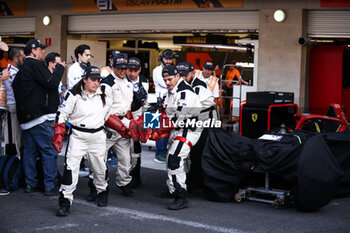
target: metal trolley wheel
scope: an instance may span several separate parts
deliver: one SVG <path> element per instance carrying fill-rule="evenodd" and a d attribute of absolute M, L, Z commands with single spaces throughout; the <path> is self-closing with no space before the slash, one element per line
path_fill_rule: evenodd
<path fill-rule="evenodd" d="M 285 205 L 285 199 L 284 195 L 278 195 L 274 201 L 272 203 L 273 208 L 279 208 Z"/>
<path fill-rule="evenodd" d="M 244 189 L 240 189 L 234 196 L 234 199 L 236 203 L 241 203 L 246 196 L 246 191 Z"/>

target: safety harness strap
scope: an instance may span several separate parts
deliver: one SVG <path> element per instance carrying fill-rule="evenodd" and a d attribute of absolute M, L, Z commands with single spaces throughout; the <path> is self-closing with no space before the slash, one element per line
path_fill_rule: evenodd
<path fill-rule="evenodd" d="M 187 139 L 181 136 L 177 136 L 176 138 L 175 136 L 175 140 L 178 140 L 182 142 L 187 144 L 191 149 L 192 147 L 192 143 Z"/>

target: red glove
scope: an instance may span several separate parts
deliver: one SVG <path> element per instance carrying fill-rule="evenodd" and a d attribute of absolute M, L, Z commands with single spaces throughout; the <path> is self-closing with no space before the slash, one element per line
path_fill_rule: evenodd
<path fill-rule="evenodd" d="M 54 128 L 54 136 L 52 138 L 52 143 L 57 152 L 61 152 L 61 151 L 63 144 L 63 140 L 65 132 L 65 123 L 61 123 L 61 124 L 56 123 L 53 128 Z"/>
<path fill-rule="evenodd" d="M 132 119 L 131 121 L 130 119 L 129 128 L 131 134 L 131 138 L 132 137 L 134 141 L 139 141 L 138 123 L 135 119 Z"/>
<path fill-rule="evenodd" d="M 138 126 L 139 138 L 140 142 L 145 143 L 147 142 L 150 136 L 151 132 L 149 129 L 145 129 L 143 126 L 143 122 L 139 123 Z"/>
<path fill-rule="evenodd" d="M 138 140 L 143 143 L 147 142 L 148 139 L 150 134 L 150 130 L 146 129 L 144 129 L 143 124 L 143 115 L 141 115 L 137 120 L 137 126 Z M 134 125 L 136 131 L 136 124 L 135 126 Z"/>
<path fill-rule="evenodd" d="M 129 129 L 126 128 L 126 131 L 122 132 L 120 132 L 120 135 L 124 138 L 131 138 L 131 134 L 129 130 Z"/>
<path fill-rule="evenodd" d="M 164 123 L 158 131 L 159 134 L 161 135 L 166 134 L 170 134 L 170 133 L 174 128 L 175 130 L 175 128 L 172 122 L 168 117 L 165 111 L 162 111 L 161 114 L 161 122 Z M 168 127 L 163 127 L 165 125 Z"/>
<path fill-rule="evenodd" d="M 125 116 L 126 118 L 130 120 L 134 119 L 133 116 L 132 112 L 130 111 L 128 111 Z"/>
<path fill-rule="evenodd" d="M 166 114 L 165 111 L 162 111 L 161 114 L 161 128 L 159 129 L 154 129 L 150 132 L 149 137 L 150 141 L 151 140 L 157 141 L 163 137 L 167 137 L 174 128 L 174 126 L 171 121 Z M 168 126 L 165 129 L 164 125 Z"/>
<path fill-rule="evenodd" d="M 110 116 L 106 122 L 105 123 L 106 126 L 111 128 L 115 130 L 119 133 L 120 133 L 122 137 L 127 138 L 131 138 L 130 133 L 127 127 L 123 124 L 118 116 L 114 115 L 110 115 Z"/>
<path fill-rule="evenodd" d="M 152 132 L 150 134 L 149 139 L 152 140 L 157 141 L 161 139 L 161 134 L 156 130 L 152 130 Z"/>

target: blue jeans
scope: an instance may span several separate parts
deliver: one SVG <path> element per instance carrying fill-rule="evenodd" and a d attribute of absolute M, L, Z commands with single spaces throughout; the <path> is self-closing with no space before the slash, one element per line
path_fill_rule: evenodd
<path fill-rule="evenodd" d="M 54 148 L 52 144 L 52 137 L 54 134 L 54 130 L 51 125 L 51 121 L 46 121 L 29 129 L 23 131 L 24 145 L 23 165 L 25 177 L 25 182 L 32 187 L 38 187 L 38 182 L 37 175 L 38 175 L 36 167 L 36 158 L 41 155 L 42 166 L 43 170 L 44 182 L 45 191 L 49 191 L 56 185 L 57 181 L 57 157 L 58 153 Z"/>
<path fill-rule="evenodd" d="M 166 155 L 167 153 L 167 148 L 169 137 L 164 137 L 160 139 L 161 140 L 156 141 L 155 151 L 155 155 L 162 154 L 162 155 Z"/>

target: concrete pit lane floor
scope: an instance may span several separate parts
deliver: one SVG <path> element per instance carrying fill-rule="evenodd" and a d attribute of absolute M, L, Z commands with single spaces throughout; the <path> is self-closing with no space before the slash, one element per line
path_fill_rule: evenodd
<path fill-rule="evenodd" d="M 120 191 L 115 184 L 115 166 L 109 166 L 110 190 L 108 207 L 97 207 L 95 202 L 87 202 L 85 197 L 88 193 L 87 178 L 80 178 L 70 213 L 67 217 L 56 217 L 55 213 L 58 207 L 58 196 L 48 197 L 39 192 L 27 194 L 21 189 L 6 196 L 0 196 L 0 233 L 7 233 L 76 232 L 74 233 L 101 232 L 107 233 L 112 232 L 130 233 L 163 232 L 175 233 L 194 232 L 252 233 L 273 232 L 284 233 L 319 232 L 349 232 L 350 226 L 350 198 L 343 198 L 333 199 L 330 204 L 316 212 L 310 213 L 297 212 L 293 207 L 287 207 L 275 209 L 269 204 L 247 201 L 240 203 L 230 202 L 226 203 L 212 202 L 206 200 L 204 194 L 199 191 L 189 195 L 189 208 L 176 211 L 167 210 L 166 206 L 173 200 L 168 198 L 160 198 L 156 196 L 165 188 L 165 182 L 166 178 L 165 165 L 154 162 L 154 150 L 149 150 L 148 146 L 144 146 L 142 157 L 142 172 L 143 185 L 135 190 L 133 197 L 122 196 Z M 62 172 L 64 157 L 59 155 L 58 162 L 60 172 Z"/>

